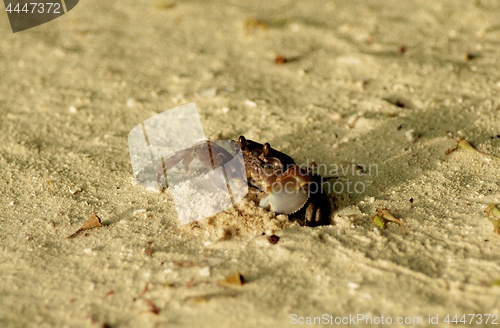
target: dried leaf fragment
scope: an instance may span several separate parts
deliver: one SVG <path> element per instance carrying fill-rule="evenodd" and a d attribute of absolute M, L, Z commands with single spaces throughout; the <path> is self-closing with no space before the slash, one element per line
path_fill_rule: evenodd
<path fill-rule="evenodd" d="M 185 299 L 187 300 L 194 303 L 206 303 L 208 302 L 208 298 L 204 296 L 192 296 Z"/>
<path fill-rule="evenodd" d="M 256 31 L 257 30 L 262 30 L 264 31 L 269 29 L 270 28 L 283 28 L 287 23 L 288 25 L 289 21 L 285 19 L 269 19 L 253 18 L 249 18 L 244 21 L 244 26 L 246 33 L 246 34 L 250 34 Z"/>
<path fill-rule="evenodd" d="M 116 293 L 112 290 L 109 290 L 104 296 L 104 298 L 106 298 L 115 294 Z"/>
<path fill-rule="evenodd" d="M 284 56 L 279 54 L 277 55 L 276 55 L 274 60 L 275 64 L 280 65 L 282 65 L 288 62 L 288 59 Z"/>
<path fill-rule="evenodd" d="M 455 141 L 457 141 L 456 147 L 448 149 L 445 153 L 445 155 L 448 155 L 458 149 L 468 150 L 477 151 L 468 141 L 463 138 L 461 138 Z"/>
<path fill-rule="evenodd" d="M 462 138 L 457 141 L 457 149 L 461 149 L 468 150 L 477 151 L 468 141 Z"/>
<path fill-rule="evenodd" d="M 493 286 L 500 287 L 500 279 L 495 279 L 497 280 L 493 280 L 490 285 Z"/>
<path fill-rule="evenodd" d="M 237 273 L 234 273 L 225 277 L 224 279 L 219 282 L 219 284 L 229 286 L 241 286 L 245 283 L 244 278 L 239 272 L 235 272 Z"/>
<path fill-rule="evenodd" d="M 175 266 L 180 267 L 191 267 L 195 266 L 195 263 L 192 261 L 174 261 L 172 262 Z"/>
<path fill-rule="evenodd" d="M 499 234 L 500 236 L 500 211 L 494 204 L 490 204 L 486 207 L 485 212 L 486 214 L 488 219 L 493 226 L 493 232 Z"/>
<path fill-rule="evenodd" d="M 66 238 L 70 239 L 73 238 L 82 231 L 98 227 L 102 227 L 101 220 L 98 216 L 94 213 L 84 222 L 80 228 L 71 235 Z"/>
<path fill-rule="evenodd" d="M 269 22 L 261 19 L 251 18 L 244 20 L 244 27 L 247 33 L 249 33 L 254 31 L 258 29 L 263 30 L 267 30 L 269 27 Z"/>
<path fill-rule="evenodd" d="M 377 215 L 375 215 L 372 219 L 374 223 L 374 224 L 383 229 L 387 228 L 386 227 L 386 221 L 384 219 Z"/>
<path fill-rule="evenodd" d="M 500 211 L 494 204 L 490 204 L 486 207 L 485 212 L 488 217 L 490 216 L 493 216 L 499 219 L 500 219 Z"/>
<path fill-rule="evenodd" d="M 395 217 L 386 209 L 382 209 L 378 211 L 376 215 L 372 217 L 372 221 L 373 221 L 375 225 L 379 226 L 380 228 L 385 229 L 386 227 L 386 221 L 394 222 L 401 226 L 402 229 L 404 233 L 404 235 L 408 235 L 408 233 L 404 224 L 401 220 Z"/>
<path fill-rule="evenodd" d="M 153 248 L 152 247 L 152 241 L 149 241 L 144 251 L 145 255 L 149 257 L 153 257 L 152 256 L 154 252 Z"/>
<path fill-rule="evenodd" d="M 172 1 L 166 0 L 157 0 L 155 4 L 155 7 L 159 9 L 171 9 L 175 7 L 176 5 L 176 3 Z"/>
<path fill-rule="evenodd" d="M 144 302 L 148 305 L 149 308 L 148 312 L 150 312 L 156 315 L 158 315 L 161 311 L 161 309 L 156 306 L 152 301 L 148 299 L 143 297 Z"/>
<path fill-rule="evenodd" d="M 149 284 L 150 283 L 146 282 L 144 287 L 140 294 L 140 297 L 143 297 L 148 291 L 149 293 Z"/>
<path fill-rule="evenodd" d="M 463 138 L 457 140 L 457 143 L 455 148 L 448 149 L 445 153 L 447 155 L 451 153 L 456 150 L 460 149 L 470 151 L 472 151 L 482 156 L 484 156 L 495 159 L 498 159 L 498 157 L 485 153 L 482 152 L 473 147 L 470 142 Z"/>

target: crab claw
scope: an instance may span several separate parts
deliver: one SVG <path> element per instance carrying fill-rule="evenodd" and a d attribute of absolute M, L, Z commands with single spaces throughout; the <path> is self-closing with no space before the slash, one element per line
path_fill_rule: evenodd
<path fill-rule="evenodd" d="M 285 214 L 292 214 L 300 210 L 307 202 L 309 198 L 309 183 L 312 181 L 310 176 L 301 170 L 296 166 L 294 165 L 276 178 L 276 180 L 265 188 L 265 196 L 261 199 L 260 204 L 261 207 L 268 208 L 273 212 Z"/>

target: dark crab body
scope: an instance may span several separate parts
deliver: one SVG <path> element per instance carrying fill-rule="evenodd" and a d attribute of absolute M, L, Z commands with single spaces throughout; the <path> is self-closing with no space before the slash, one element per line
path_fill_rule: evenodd
<path fill-rule="evenodd" d="M 303 225 L 313 226 L 330 224 L 331 207 L 328 197 L 322 187 L 326 179 L 296 165 L 291 157 L 271 147 L 269 143 L 261 144 L 240 136 L 237 142 L 242 150 L 249 184 L 259 189 L 264 194 L 259 205 L 274 212 L 286 214 Z"/>
<path fill-rule="evenodd" d="M 241 151 L 242 153 L 249 186 L 258 190 L 260 194 L 260 206 L 274 212 L 289 215 L 290 219 L 295 220 L 301 225 L 314 226 L 330 224 L 331 207 L 329 199 L 322 187 L 323 183 L 327 180 L 321 176 L 313 173 L 308 168 L 304 169 L 297 166 L 291 157 L 271 147 L 269 143 L 261 144 L 241 136 L 237 141 L 230 141 L 236 152 Z M 204 165 L 213 169 L 226 164 L 234 157 L 225 149 L 210 141 L 201 141 L 189 148 L 178 152 L 166 159 L 163 167 L 166 171 L 181 161 L 187 169 L 193 159 L 197 159 Z"/>

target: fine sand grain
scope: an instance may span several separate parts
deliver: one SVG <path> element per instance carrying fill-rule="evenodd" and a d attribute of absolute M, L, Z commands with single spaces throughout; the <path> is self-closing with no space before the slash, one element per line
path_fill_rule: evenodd
<path fill-rule="evenodd" d="M 12 35 L 5 12 L 0 13 L 0 327 L 287 327 L 296 321 L 326 314 L 338 317 L 364 315 L 374 320 L 357 322 L 360 327 L 386 326 L 378 321 L 403 317 L 414 324 L 390 326 L 423 327 L 436 315 L 442 328 L 447 314 L 500 314 L 500 238 L 483 212 L 488 204 L 500 204 L 500 2 L 493 0 L 463 1 L 176 1 L 107 1 L 85 0 L 63 17 L 38 27 Z M 260 142 L 268 142 L 300 163 L 315 163 L 339 176 L 329 195 L 336 206 L 330 227 L 303 227 L 255 205 L 249 198 L 238 207 L 189 225 L 179 226 L 171 192 L 155 193 L 134 184 L 127 142 L 128 133 L 135 125 L 164 110 L 196 101 L 206 136 L 211 139 L 234 139 L 241 135 Z M 407 236 L 396 222 L 386 222 L 386 230 L 375 225 L 371 218 L 383 207 L 405 224 Z M 102 219 L 102 227 L 85 230 L 68 239 L 94 212 Z M 469 141 L 479 152 L 460 148 L 451 152 L 461 137 Z"/>

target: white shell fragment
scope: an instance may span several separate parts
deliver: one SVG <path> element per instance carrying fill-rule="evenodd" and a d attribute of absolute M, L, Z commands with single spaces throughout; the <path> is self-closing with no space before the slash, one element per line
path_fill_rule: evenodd
<path fill-rule="evenodd" d="M 133 214 L 134 216 L 146 213 L 148 211 L 145 209 L 136 209 L 138 210 L 134 210 Z"/>
<path fill-rule="evenodd" d="M 244 100 L 246 101 L 244 102 L 246 106 L 253 108 L 256 108 L 257 107 L 257 103 L 251 100 L 247 99 L 248 100 Z"/>
<path fill-rule="evenodd" d="M 69 192 L 73 195 L 77 194 L 81 192 L 82 192 L 82 188 L 78 186 L 72 186 L 74 187 L 69 187 Z"/>
<path fill-rule="evenodd" d="M 418 140 L 419 136 L 415 131 L 414 129 L 411 129 L 405 132 L 405 136 L 409 142 L 414 143 Z"/>

